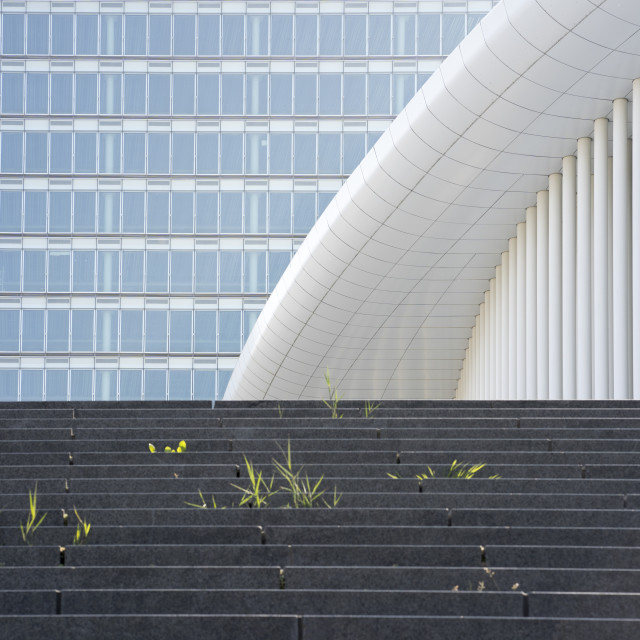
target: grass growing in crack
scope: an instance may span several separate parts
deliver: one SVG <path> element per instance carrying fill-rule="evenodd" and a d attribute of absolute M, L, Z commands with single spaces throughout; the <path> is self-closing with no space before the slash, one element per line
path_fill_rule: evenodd
<path fill-rule="evenodd" d="M 257 471 L 252 462 L 248 460 L 246 456 L 243 456 L 245 461 L 250 482 L 250 486 L 246 488 L 233 484 L 231 486 L 241 491 L 243 494 L 238 506 L 243 506 L 247 505 L 251 508 L 260 508 L 267 507 L 271 498 L 280 490 L 273 490 L 274 475 L 268 483 L 264 478 L 262 471 Z"/>
<path fill-rule="evenodd" d="M 343 417 L 343 414 L 338 414 L 339 408 L 339 403 L 342 398 L 342 395 L 338 395 L 337 387 L 333 387 L 331 382 L 329 370 L 327 367 L 324 376 L 325 382 L 327 386 L 329 395 L 329 400 L 323 400 L 323 402 L 331 411 L 331 417 L 334 419 L 339 419 Z"/>
<path fill-rule="evenodd" d="M 38 519 L 37 496 L 37 481 L 32 494 L 31 490 L 29 490 L 29 511 L 26 524 L 20 523 L 20 529 L 23 541 L 28 545 L 32 544 L 35 533 L 46 517 L 47 512 Z"/>
<path fill-rule="evenodd" d="M 460 479 L 474 479 L 480 471 L 486 466 L 486 463 L 481 463 L 475 464 L 459 462 L 454 460 L 444 475 L 438 476 L 436 472 L 429 466 L 427 466 L 427 472 L 414 476 L 420 480 L 440 477 Z M 397 479 L 402 477 L 400 473 L 395 474 L 387 473 L 390 478 Z M 490 479 L 501 479 L 500 475 L 495 474 L 488 477 Z"/>
<path fill-rule="evenodd" d="M 187 450 L 187 445 L 185 441 L 181 440 L 178 445 L 174 450 L 171 446 L 165 446 L 164 451 L 166 453 L 181 453 Z M 151 442 L 148 446 L 151 453 L 156 453 L 156 448 Z"/>
<path fill-rule="evenodd" d="M 381 406 L 382 402 L 378 402 L 380 403 L 374 405 L 374 403 L 368 400 L 365 403 L 364 412 L 365 410 L 365 418 L 369 418 L 372 417 L 373 413 Z"/>
<path fill-rule="evenodd" d="M 85 519 L 81 518 L 77 510 L 74 505 L 74 512 L 78 521 L 75 534 L 74 533 L 73 544 L 76 545 L 81 545 L 86 543 L 88 539 L 89 533 L 91 528 L 91 524 Z"/>
<path fill-rule="evenodd" d="M 201 490 L 198 490 L 199 495 L 201 502 L 200 504 L 186 502 L 184 503 L 188 506 L 201 509 L 208 509 L 209 507 L 203 495 Z M 215 498 L 212 493 L 211 497 L 212 505 L 212 509 L 226 509 L 226 507 L 222 506 L 219 507 L 216 502 Z"/>

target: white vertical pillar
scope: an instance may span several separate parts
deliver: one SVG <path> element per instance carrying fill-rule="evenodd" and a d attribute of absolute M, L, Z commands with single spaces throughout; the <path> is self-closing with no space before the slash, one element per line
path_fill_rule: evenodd
<path fill-rule="evenodd" d="M 536 298 L 537 292 L 536 278 L 537 242 L 537 212 L 535 207 L 529 207 L 526 211 L 526 311 L 525 339 L 526 343 L 526 399 L 535 399 L 537 395 L 537 333 L 536 326 L 537 322 L 536 307 L 537 302 Z"/>
<path fill-rule="evenodd" d="M 552 174 L 549 178 L 549 252 L 548 269 L 549 283 L 548 296 L 549 342 L 548 355 L 549 379 L 549 399 L 562 399 L 562 370 L 563 366 L 562 357 L 562 178 L 561 174 Z"/>
<path fill-rule="evenodd" d="M 632 229 L 632 323 L 632 397 L 640 400 L 640 78 L 633 81 L 632 124 Z"/>
<path fill-rule="evenodd" d="M 516 295 L 517 317 L 516 321 L 517 325 L 516 331 L 517 335 L 516 380 L 516 399 L 526 399 L 526 322 L 527 318 L 526 311 L 526 243 L 527 227 L 525 222 L 517 224 L 517 233 L 516 237 L 517 245 L 516 260 L 517 258 L 516 275 Z"/>
<path fill-rule="evenodd" d="M 599 117 L 594 124 L 594 162 L 593 166 L 594 176 L 593 209 L 593 395 L 594 399 L 604 399 L 608 397 L 609 389 L 608 373 L 609 367 L 608 338 L 608 282 L 609 278 L 608 269 L 608 119 Z"/>
<path fill-rule="evenodd" d="M 512 400 L 517 397 L 517 316 L 517 244 L 517 237 L 512 237 L 509 241 L 509 280 L 508 284 L 509 288 L 509 331 L 508 356 L 509 360 L 508 365 L 508 399 Z"/>
<path fill-rule="evenodd" d="M 471 331 L 471 337 L 469 341 L 469 350 L 468 373 L 469 382 L 468 393 L 468 399 L 475 399 L 475 337 L 476 327 L 474 326 Z"/>
<path fill-rule="evenodd" d="M 540 191 L 537 195 L 537 210 L 536 219 L 537 225 L 536 294 L 537 369 L 537 380 L 536 399 L 548 399 L 549 395 L 549 250 L 549 191 Z"/>
<path fill-rule="evenodd" d="M 629 353 L 631 349 L 629 319 L 629 299 L 628 295 L 630 279 L 631 263 L 629 244 L 631 229 L 629 214 L 629 198 L 628 181 L 629 177 L 627 133 L 627 99 L 621 98 L 613 101 L 613 243 L 612 250 L 613 288 L 612 295 L 613 327 L 613 395 L 615 399 L 625 399 L 629 397 L 629 377 L 628 373 Z"/>
<path fill-rule="evenodd" d="M 489 391 L 488 396 L 491 400 L 496 398 L 496 365 L 497 361 L 496 354 L 496 315 L 495 311 L 496 307 L 496 278 L 490 279 L 489 300 L 489 315 L 488 319 L 489 331 L 489 356 L 488 360 L 489 364 Z"/>
<path fill-rule="evenodd" d="M 501 392 L 501 399 L 508 399 L 509 397 L 509 330 L 509 280 L 510 276 L 509 263 L 509 252 L 502 252 L 502 278 L 501 311 L 501 332 L 500 336 L 501 346 L 501 361 L 502 359 L 500 384 Z"/>
<path fill-rule="evenodd" d="M 613 159 L 610 155 L 608 158 L 608 299 L 608 321 L 609 333 L 608 338 L 609 360 L 609 382 L 608 397 L 613 399 L 613 337 L 612 333 L 613 321 L 613 254 L 613 244 L 612 240 L 613 236 Z"/>
<path fill-rule="evenodd" d="M 478 329 L 476 335 L 478 347 L 478 373 L 478 399 L 485 399 L 485 380 L 486 380 L 484 368 L 485 368 L 485 359 L 484 308 L 484 302 L 480 306 L 480 312 L 477 318 L 477 325 Z"/>
<path fill-rule="evenodd" d="M 577 155 L 577 202 L 576 225 L 576 389 L 577 399 L 590 399 L 592 395 L 592 326 L 591 273 L 591 138 L 580 138 L 578 142 Z"/>
<path fill-rule="evenodd" d="M 576 166 L 576 156 L 567 156 L 563 158 L 562 205 L 562 341 L 563 363 L 563 399 L 576 399 L 576 340 L 575 335 L 576 313 Z"/>
<path fill-rule="evenodd" d="M 502 379 L 502 342 L 501 338 L 502 332 L 502 264 L 496 266 L 495 291 L 494 305 L 493 307 L 494 321 L 493 325 L 494 329 L 493 337 L 494 341 L 494 346 L 495 362 L 493 383 L 494 385 L 494 393 L 493 398 L 498 399 L 502 399 L 501 379 Z"/>
<path fill-rule="evenodd" d="M 491 398 L 490 390 L 491 372 L 491 315 L 490 292 L 489 290 L 485 291 L 484 316 L 484 355 L 485 359 L 484 370 L 484 396 L 486 400 Z"/>

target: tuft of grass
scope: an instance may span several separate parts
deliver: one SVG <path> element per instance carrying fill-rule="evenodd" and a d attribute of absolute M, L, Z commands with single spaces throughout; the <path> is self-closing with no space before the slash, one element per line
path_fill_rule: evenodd
<path fill-rule="evenodd" d="M 191 506 L 195 508 L 203 509 L 207 509 L 209 508 L 200 488 L 198 491 L 201 502 L 200 504 L 185 502 L 186 506 Z M 224 509 L 227 507 L 218 507 L 215 498 L 212 493 L 211 497 L 212 505 L 212 509 Z"/>
<path fill-rule="evenodd" d="M 475 464 L 459 462 L 455 459 L 443 477 L 449 478 L 466 479 L 473 479 L 486 465 L 486 463 Z M 432 468 L 428 466 L 427 469 L 427 473 L 417 474 L 417 479 L 428 479 L 437 477 Z M 493 475 L 488 477 L 491 479 L 499 479 L 501 475 Z"/>
<path fill-rule="evenodd" d="M 273 490 L 274 475 L 268 483 L 263 476 L 262 471 L 257 471 L 254 467 L 253 463 L 243 456 L 245 461 L 250 482 L 250 486 L 246 488 L 233 484 L 231 486 L 241 491 L 243 494 L 238 506 L 243 506 L 247 505 L 251 508 L 260 508 L 267 507 L 271 498 L 278 493 L 278 489 Z"/>
<path fill-rule="evenodd" d="M 323 400 L 323 402 L 331 411 L 331 417 L 334 419 L 339 419 L 343 417 L 343 414 L 338 414 L 339 408 L 339 403 L 342 398 L 342 395 L 338 395 L 337 387 L 333 387 L 331 382 L 329 370 L 327 367 L 324 376 L 325 382 L 327 386 L 329 395 L 329 400 Z"/>
<path fill-rule="evenodd" d="M 20 529 L 23 541 L 28 545 L 32 544 L 35 533 L 46 517 L 47 512 L 38 519 L 37 496 L 37 481 L 32 494 L 31 490 L 29 490 L 29 511 L 25 525 L 20 521 Z"/>
<path fill-rule="evenodd" d="M 87 542 L 88 536 L 91 528 L 91 524 L 85 519 L 81 518 L 75 506 L 74 507 L 74 512 L 78 521 L 75 534 L 74 533 L 73 544 L 76 545 L 81 545 Z"/>
<path fill-rule="evenodd" d="M 375 411 L 381 406 L 382 402 L 378 402 L 380 403 L 373 405 L 375 404 L 371 401 L 367 400 L 365 403 L 364 412 L 365 410 L 365 418 L 370 418 Z"/>

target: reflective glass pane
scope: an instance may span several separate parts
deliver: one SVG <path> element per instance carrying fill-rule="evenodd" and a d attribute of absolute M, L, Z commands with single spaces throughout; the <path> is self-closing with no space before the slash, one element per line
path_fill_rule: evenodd
<path fill-rule="evenodd" d="M 51 132 L 50 165 L 50 173 L 71 173 L 72 169 L 72 132 Z"/>
<path fill-rule="evenodd" d="M 341 135 L 338 133 L 320 133 L 318 139 L 318 172 L 321 174 L 340 174 L 340 143 Z"/>
<path fill-rule="evenodd" d="M 166 400 L 166 370 L 158 370 L 148 369 L 144 371 L 144 379 L 145 383 L 144 396 L 145 400 Z"/>
<path fill-rule="evenodd" d="M 43 370 L 22 370 L 20 384 L 21 386 L 20 397 L 22 401 L 43 401 Z"/>
<path fill-rule="evenodd" d="M 271 115 L 292 115 L 292 74 L 271 74 Z"/>
<path fill-rule="evenodd" d="M 216 311 L 195 311 L 194 334 L 194 352 L 199 353 L 216 353 Z"/>
<path fill-rule="evenodd" d="M 316 174 L 316 134 L 300 134 L 296 133 L 294 136 L 294 172 L 297 174 Z"/>
<path fill-rule="evenodd" d="M 146 288 L 147 292 L 168 292 L 168 251 L 147 251 L 147 258 Z"/>
<path fill-rule="evenodd" d="M 342 16 L 338 15 L 320 15 L 320 55 L 341 55 L 342 51 Z"/>
<path fill-rule="evenodd" d="M 222 74 L 221 79 L 221 111 L 223 115 L 241 115 L 243 112 L 243 93 L 244 77 L 239 74 Z"/>
<path fill-rule="evenodd" d="M 123 233 L 142 233 L 144 230 L 144 216 L 145 192 L 123 191 Z"/>
<path fill-rule="evenodd" d="M 220 135 L 221 143 L 221 173 L 226 174 L 241 174 L 243 166 L 243 133 L 223 133 Z"/>
<path fill-rule="evenodd" d="M 297 56 L 313 56 L 317 55 L 317 15 L 296 15 L 295 24 L 296 31 L 295 38 L 295 51 Z"/>
<path fill-rule="evenodd" d="M 191 400 L 191 370 L 171 370 L 169 373 L 169 400 Z"/>
<path fill-rule="evenodd" d="M 344 45 L 345 55 L 365 55 L 366 51 L 366 16 L 362 15 L 344 15 L 345 32 Z"/>
<path fill-rule="evenodd" d="M 193 279 L 193 251 L 171 251 L 171 292 L 183 292 L 190 293 L 193 289 L 192 279 Z"/>
<path fill-rule="evenodd" d="M 30 72 L 26 74 L 27 78 L 26 114 L 48 114 L 48 73 L 36 73 Z"/>
<path fill-rule="evenodd" d="M 214 174 L 218 173 L 218 133 L 205 133 L 199 132 L 197 135 L 197 174 Z"/>
<path fill-rule="evenodd" d="M 122 74 L 103 74 L 100 74 L 100 113 L 110 115 L 121 113 L 121 92 Z"/>
<path fill-rule="evenodd" d="M 142 370 L 120 370 L 120 400 L 140 400 L 142 397 Z"/>
<path fill-rule="evenodd" d="M 52 14 L 52 55 L 73 55 L 73 20 L 74 16 L 71 14 Z"/>
<path fill-rule="evenodd" d="M 220 215 L 220 229 L 221 233 L 242 233 L 242 192 L 221 192 Z"/>
<path fill-rule="evenodd" d="M 274 174 L 291 174 L 292 170 L 292 134 L 288 133 L 272 133 L 270 136 L 270 172 Z"/>
<path fill-rule="evenodd" d="M 275 56 L 283 55 L 288 56 L 292 54 L 293 48 L 293 15 L 271 15 L 271 54 Z"/>
<path fill-rule="evenodd" d="M 97 52 L 98 30 L 98 15 L 78 14 L 76 17 L 76 55 L 95 55 Z"/>
<path fill-rule="evenodd" d="M 97 317 L 96 322 L 96 352 L 117 352 L 118 348 L 117 344 L 118 332 L 118 311 L 114 309 L 98 309 L 96 312 Z"/>
<path fill-rule="evenodd" d="M 71 192 L 50 192 L 49 232 L 66 233 L 71 232 Z"/>
<path fill-rule="evenodd" d="M 122 282 L 121 286 L 123 292 L 143 292 L 144 251 L 122 251 Z"/>
<path fill-rule="evenodd" d="M 243 345 L 245 344 L 259 316 L 260 312 L 259 310 L 245 310 L 243 313 L 244 328 L 243 335 Z"/>
<path fill-rule="evenodd" d="M 320 217 L 333 199 L 336 193 L 319 192 L 318 195 L 318 217 Z"/>
<path fill-rule="evenodd" d="M 120 161 L 121 133 L 107 133 L 101 132 L 99 135 L 100 139 L 99 162 L 99 167 L 100 173 L 120 173 L 121 169 Z"/>
<path fill-rule="evenodd" d="M 423 14 L 418 16 L 418 55 L 440 55 L 440 14 Z"/>
<path fill-rule="evenodd" d="M 46 250 L 24 250 L 23 263 L 23 291 L 28 292 L 41 292 L 45 291 Z"/>
<path fill-rule="evenodd" d="M 260 115 L 267 114 L 268 90 L 268 74 L 248 74 L 246 82 L 247 98 L 247 114 L 254 115 Z"/>
<path fill-rule="evenodd" d="M 220 327 L 219 338 L 219 352 L 239 352 L 241 348 L 241 311 L 220 311 L 219 316 Z"/>
<path fill-rule="evenodd" d="M 120 192 L 99 192 L 99 206 L 98 229 L 99 233 L 120 233 Z"/>
<path fill-rule="evenodd" d="M 391 17 L 389 15 L 369 15 L 369 55 L 390 55 Z"/>
<path fill-rule="evenodd" d="M 291 233 L 291 193 L 286 193 L 270 192 L 269 225 L 269 233 Z"/>
<path fill-rule="evenodd" d="M 70 291 L 70 251 L 50 251 L 48 265 L 48 291 L 53 292 L 66 292 Z"/>
<path fill-rule="evenodd" d="M 354 170 L 364 157 L 365 151 L 365 133 L 351 133 L 349 134 L 344 134 L 343 143 L 343 169 L 345 174 L 349 174 Z"/>
<path fill-rule="evenodd" d="M 95 268 L 95 251 L 79 251 L 73 251 L 73 292 L 91 292 L 95 291 L 95 284 L 94 280 Z"/>
<path fill-rule="evenodd" d="M 319 77 L 319 113 L 322 115 L 339 115 L 341 112 L 341 100 L 342 90 L 341 83 L 342 79 L 340 74 L 321 74 Z"/>
<path fill-rule="evenodd" d="M 469 33 L 479 24 L 482 19 L 486 14 L 481 13 L 477 14 L 468 13 L 467 16 L 467 33 Z"/>
<path fill-rule="evenodd" d="M 394 17 L 393 49 L 394 55 L 415 55 L 415 15 L 407 15 L 395 14 Z"/>
<path fill-rule="evenodd" d="M 173 158 L 172 172 L 179 174 L 194 174 L 195 147 L 194 133 L 186 132 L 176 132 L 172 134 L 172 160 Z"/>
<path fill-rule="evenodd" d="M 2 84 L 1 107 L 2 113 L 23 113 L 23 94 L 24 74 L 20 73 L 2 73 Z"/>
<path fill-rule="evenodd" d="M 366 111 L 365 105 L 366 91 L 366 78 L 365 74 L 345 74 L 343 81 L 344 91 L 343 106 L 345 115 L 364 115 Z"/>
<path fill-rule="evenodd" d="M 124 114 L 131 114 L 141 115 L 146 113 L 146 75 L 142 74 L 125 74 L 124 79 Z"/>
<path fill-rule="evenodd" d="M 0 352 L 19 352 L 19 324 L 20 310 L 6 310 L 0 309 Z"/>
<path fill-rule="evenodd" d="M 21 232 L 22 207 L 22 191 L 0 191 L 0 232 Z"/>
<path fill-rule="evenodd" d="M 119 283 L 119 251 L 98 251 L 98 278 L 97 287 L 99 292 L 117 292 Z"/>
<path fill-rule="evenodd" d="M 170 74 L 165 74 L 153 73 L 149 75 L 149 115 L 168 115 L 170 112 Z"/>
<path fill-rule="evenodd" d="M 23 136 L 22 132 L 16 132 L 2 131 L 0 135 L 2 155 L 1 153 L 0 171 L 4 173 L 22 173 L 22 159 Z"/>
<path fill-rule="evenodd" d="M 125 15 L 125 55 L 146 55 L 146 37 L 147 17 L 144 15 Z"/>
<path fill-rule="evenodd" d="M 84 370 L 72 369 L 70 372 L 71 381 L 70 394 L 70 399 L 78 401 L 81 400 L 92 400 L 92 388 L 93 370 Z"/>
<path fill-rule="evenodd" d="M 191 56 L 195 55 L 195 15 L 174 15 L 174 56 Z"/>
<path fill-rule="evenodd" d="M 379 132 L 369 132 L 367 135 L 367 151 L 369 151 L 375 144 L 380 137 L 381 137 L 382 133 L 382 132 L 377 131 Z"/>
<path fill-rule="evenodd" d="M 203 115 L 217 115 L 219 112 L 219 74 L 198 74 L 198 95 L 197 99 L 198 109 L 198 114 Z"/>
<path fill-rule="evenodd" d="M 244 15 L 223 15 L 222 20 L 222 33 L 223 37 L 222 44 L 222 54 L 227 55 L 240 56 L 244 54 Z"/>
<path fill-rule="evenodd" d="M 196 251 L 196 256 L 195 289 L 197 293 L 213 293 L 217 292 L 217 252 L 211 251 Z"/>
<path fill-rule="evenodd" d="M 173 115 L 193 115 L 195 112 L 195 74 L 180 73 L 174 75 L 173 102 Z"/>
<path fill-rule="evenodd" d="M 369 114 L 374 115 L 390 115 L 390 74 L 370 74 L 368 78 L 368 104 Z"/>
<path fill-rule="evenodd" d="M 266 220 L 267 196 L 266 192 L 245 192 L 245 233 L 266 233 Z"/>
<path fill-rule="evenodd" d="M 30 13 L 27 17 L 27 54 L 44 55 L 49 53 L 49 14 L 38 14 Z"/>
<path fill-rule="evenodd" d="M 227 387 L 232 374 L 232 370 L 218 370 L 218 389 L 216 397 L 217 399 L 221 399 L 224 395 L 225 391 Z"/>
<path fill-rule="evenodd" d="M 456 14 L 446 13 L 442 15 L 442 55 L 449 55 L 457 45 L 461 42 L 465 35 L 465 14 Z"/>
<path fill-rule="evenodd" d="M 218 225 L 218 192 L 198 192 L 196 198 L 196 233 L 217 233 Z"/>
<path fill-rule="evenodd" d="M 244 254 L 244 293 L 261 293 L 266 292 L 266 252 L 260 251 L 246 251 Z"/>
<path fill-rule="evenodd" d="M 220 52 L 220 16 L 216 15 L 198 15 L 198 54 L 201 56 L 218 56 Z"/>
<path fill-rule="evenodd" d="M 171 199 L 171 227 L 172 233 L 193 233 L 193 193 L 189 192 L 172 192 Z"/>
<path fill-rule="evenodd" d="M 57 370 L 53 369 L 45 371 L 46 381 L 46 401 L 67 401 L 68 370 Z"/>
<path fill-rule="evenodd" d="M 394 114 L 398 113 L 402 110 L 415 94 L 415 76 L 412 74 L 393 74 L 393 110 Z"/>
<path fill-rule="evenodd" d="M 167 330 L 168 312 L 163 310 L 147 310 L 145 313 L 145 351 L 152 352 L 167 352 Z"/>
<path fill-rule="evenodd" d="M 41 132 L 33 132 L 27 131 L 25 135 L 25 173 L 46 173 L 47 159 L 47 133 Z"/>
<path fill-rule="evenodd" d="M 168 133 L 150 133 L 148 136 L 148 172 L 151 174 L 169 174 L 169 149 L 170 137 Z"/>
<path fill-rule="evenodd" d="M 2 33 L 3 39 L 3 53 L 8 54 L 24 54 L 24 27 L 25 15 L 22 13 L 10 14 L 12 13 L 6 13 L 2 16 L 3 20 L 3 29 Z"/>
<path fill-rule="evenodd" d="M 193 400 L 214 400 L 215 396 L 216 376 L 216 371 L 202 370 L 196 370 L 193 371 L 194 383 L 194 387 Z"/>
<path fill-rule="evenodd" d="M 63 309 L 57 310 L 49 309 L 47 312 L 47 323 L 46 346 L 47 351 L 67 352 L 69 349 L 69 309 Z"/>
<path fill-rule="evenodd" d="M 246 138 L 246 174 L 267 174 L 267 133 L 247 133 Z"/>
<path fill-rule="evenodd" d="M 93 352 L 94 322 L 94 310 L 72 310 L 71 315 L 72 328 L 71 329 L 71 350 L 74 352 Z"/>
<path fill-rule="evenodd" d="M 103 14 L 101 17 L 101 55 L 122 55 L 122 15 L 107 15 Z"/>
<path fill-rule="evenodd" d="M 115 401 L 117 398 L 117 370 L 96 370 L 96 374 L 95 399 L 103 401 Z"/>
<path fill-rule="evenodd" d="M 97 114 L 97 74 L 76 74 L 76 114 Z"/>
<path fill-rule="evenodd" d="M 184 311 L 170 311 L 170 352 L 191 352 L 192 320 L 192 311 Z"/>
<path fill-rule="evenodd" d="M 47 193 L 43 191 L 25 191 L 25 213 L 24 228 L 25 232 L 45 232 L 46 230 Z"/>
<path fill-rule="evenodd" d="M 22 315 L 22 351 L 33 352 L 44 352 L 45 318 L 45 310 L 23 310 Z"/>
<path fill-rule="evenodd" d="M 143 174 L 145 171 L 145 133 L 124 133 L 124 173 L 132 173 Z"/>
<path fill-rule="evenodd" d="M 137 353 L 142 352 L 143 328 L 143 310 L 121 310 L 121 352 L 128 353 Z"/>
<path fill-rule="evenodd" d="M 96 173 L 97 162 L 96 153 L 96 133 L 84 133 L 78 132 L 74 134 L 75 148 L 74 160 L 76 173 Z"/>
<path fill-rule="evenodd" d="M 269 294 L 273 291 L 277 283 L 284 273 L 290 261 L 291 253 L 287 251 L 270 251 L 268 255 L 269 264 L 268 265 L 269 269 L 268 288 Z"/>
<path fill-rule="evenodd" d="M 268 15 L 247 15 L 247 55 L 252 56 L 261 55 L 266 56 L 268 53 Z"/>
<path fill-rule="evenodd" d="M 155 56 L 160 55 L 171 55 L 171 15 L 149 15 L 149 55 Z"/>
<path fill-rule="evenodd" d="M 242 257 L 242 251 L 220 251 L 220 292 L 224 293 L 229 292 L 241 292 Z"/>
<path fill-rule="evenodd" d="M 72 97 L 73 87 L 73 74 L 59 73 L 53 73 L 51 76 L 51 114 L 71 114 L 73 111 L 73 101 Z"/>
<path fill-rule="evenodd" d="M 295 234 L 308 233 L 315 222 L 315 216 L 316 198 L 314 193 L 294 193 L 294 220 L 293 231 Z"/>
<path fill-rule="evenodd" d="M 295 115 L 312 115 L 316 113 L 317 109 L 317 74 L 295 74 Z"/>
<path fill-rule="evenodd" d="M 148 192 L 148 199 L 147 224 L 147 231 L 150 233 L 168 233 L 169 229 L 169 192 Z"/>

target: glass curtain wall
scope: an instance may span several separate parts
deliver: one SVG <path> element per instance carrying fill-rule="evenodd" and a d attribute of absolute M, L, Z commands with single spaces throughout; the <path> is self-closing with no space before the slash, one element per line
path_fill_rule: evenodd
<path fill-rule="evenodd" d="M 272 2 L 14 2 L 0 6 L 0 400 L 85 399 L 212 399 L 222 396 L 237 358 L 265 303 L 303 239 L 343 183 L 393 119 L 451 51 L 493 5 L 493 0 L 453 2 Z"/>

